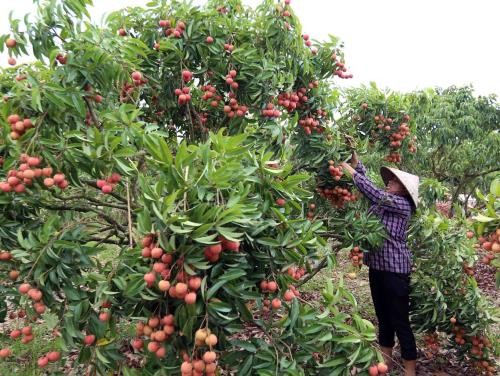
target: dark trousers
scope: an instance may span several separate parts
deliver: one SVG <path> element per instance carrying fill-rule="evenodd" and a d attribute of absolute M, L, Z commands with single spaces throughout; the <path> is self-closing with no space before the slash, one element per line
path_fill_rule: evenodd
<path fill-rule="evenodd" d="M 417 356 L 415 340 L 409 321 L 409 309 L 410 275 L 384 271 L 380 271 L 369 268 L 369 279 L 372 298 L 374 305 L 376 314 L 379 324 L 379 333 L 378 337 L 380 345 L 386 347 L 394 347 L 394 335 L 396 334 L 401 347 L 401 355 L 404 360 L 415 360 Z"/>

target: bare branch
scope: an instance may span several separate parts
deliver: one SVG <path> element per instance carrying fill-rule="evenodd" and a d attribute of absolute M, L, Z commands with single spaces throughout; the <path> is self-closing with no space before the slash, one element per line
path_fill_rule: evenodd
<path fill-rule="evenodd" d="M 101 124 L 98 119 L 90 99 L 86 96 L 83 96 L 83 100 L 84 100 L 87 106 L 89 112 L 94 123 L 96 127 L 101 128 Z"/>

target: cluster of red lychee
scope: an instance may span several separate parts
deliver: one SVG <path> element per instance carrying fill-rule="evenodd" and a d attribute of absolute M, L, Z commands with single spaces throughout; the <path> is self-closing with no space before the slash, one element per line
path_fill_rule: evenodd
<path fill-rule="evenodd" d="M 183 89 L 177 88 L 175 89 L 174 93 L 178 98 L 178 104 L 180 105 L 184 105 L 190 102 L 191 101 L 190 88 L 186 86 L 185 86 L 181 88 Z"/>
<path fill-rule="evenodd" d="M 363 261 L 364 253 L 360 249 L 358 246 L 356 246 L 352 248 L 350 252 L 349 257 L 351 261 L 353 266 L 358 267 L 359 267 L 363 265 Z"/>
<path fill-rule="evenodd" d="M 305 272 L 306 272 L 305 268 L 294 266 L 292 266 L 287 269 L 287 274 L 293 279 L 297 281 L 304 276 Z"/>
<path fill-rule="evenodd" d="M 439 348 L 439 342 L 438 333 L 436 332 L 431 332 L 433 333 L 428 333 L 424 335 L 424 341 L 426 345 L 427 354 L 428 358 L 433 356 L 438 352 Z"/>
<path fill-rule="evenodd" d="M 147 83 L 148 81 L 147 79 L 143 77 L 142 73 L 138 71 L 134 71 L 133 73 L 132 71 L 131 77 L 135 86 L 141 86 Z"/>
<path fill-rule="evenodd" d="M 229 101 L 228 105 L 224 106 L 223 110 L 229 118 L 233 118 L 235 116 L 240 117 L 244 117 L 248 111 L 248 107 L 244 105 L 239 105 L 237 99 L 232 97 Z"/>
<path fill-rule="evenodd" d="M 215 376 L 217 369 L 217 355 L 213 348 L 218 342 L 217 336 L 211 332 L 209 328 L 200 328 L 195 333 L 195 344 L 198 351 L 195 352 L 191 359 L 185 352 L 183 355 L 183 362 L 180 367 L 181 375 L 184 376 L 203 375 L 203 373 L 207 376 Z"/>
<path fill-rule="evenodd" d="M 40 357 L 37 361 L 37 365 L 41 368 L 45 368 L 48 364 L 50 362 L 55 362 L 59 361 L 61 357 L 61 353 L 57 351 L 51 351 Z"/>
<path fill-rule="evenodd" d="M 309 207 L 309 210 L 307 214 L 307 219 L 309 220 L 313 220 L 315 213 L 316 208 L 316 204 L 312 203 L 310 203 L 308 207 Z"/>
<path fill-rule="evenodd" d="M 86 95 L 86 97 L 96 102 L 97 103 L 102 103 L 103 99 L 103 97 L 99 94 L 94 92 L 94 91 L 93 87 L 89 84 L 85 84 L 84 89 L 86 92 L 90 93 L 90 95 Z"/>
<path fill-rule="evenodd" d="M 486 336 L 468 336 L 464 328 L 457 324 L 457 319 L 451 316 L 450 321 L 452 325 L 452 332 L 454 336 L 454 340 L 457 345 L 470 347 L 469 352 L 476 360 L 475 364 L 477 368 L 482 369 L 486 372 L 487 375 L 494 375 L 496 370 L 495 366 L 493 362 L 490 364 L 487 359 L 488 353 L 491 353 L 492 343 Z"/>
<path fill-rule="evenodd" d="M 42 302 L 43 294 L 38 288 L 34 288 L 28 283 L 24 283 L 19 286 L 18 290 L 21 294 L 26 295 L 30 298 L 33 304 L 33 308 L 37 314 L 42 314 L 45 312 L 46 308 L 45 304 Z"/>
<path fill-rule="evenodd" d="M 482 262 L 486 264 L 490 264 L 491 260 L 495 259 L 497 253 L 500 253 L 500 228 L 492 232 L 488 235 L 482 236 L 478 239 L 479 243 L 479 246 L 487 252 L 485 256 L 482 258 Z"/>
<path fill-rule="evenodd" d="M 274 281 L 262 280 L 259 285 L 260 289 L 263 294 L 276 294 L 279 290 L 279 285 Z M 269 312 L 270 309 L 276 310 L 280 309 L 282 305 L 282 300 L 278 297 L 276 297 L 271 300 L 269 298 L 265 298 L 262 303 L 263 303 L 263 312 Z M 289 302 L 300 295 L 299 291 L 293 285 L 289 285 L 287 289 L 284 293 L 282 297 L 284 301 Z"/>
<path fill-rule="evenodd" d="M 26 131 L 34 126 L 33 122 L 29 118 L 21 119 L 18 114 L 10 114 L 7 119 L 10 125 L 11 132 L 10 137 L 14 140 L 19 139 Z"/>
<path fill-rule="evenodd" d="M 230 43 L 225 43 L 224 46 L 224 50 L 228 53 L 232 53 L 232 52 L 234 49 L 234 45 Z"/>
<path fill-rule="evenodd" d="M 105 179 L 100 179 L 95 182 L 97 186 L 104 194 L 108 194 L 112 192 L 114 188 L 121 180 L 121 175 L 115 172 Z"/>
<path fill-rule="evenodd" d="M 344 79 L 348 79 L 353 78 L 353 74 L 346 74 L 347 70 L 345 63 L 340 61 L 335 53 L 333 53 L 331 57 L 331 58 L 334 62 L 334 74 L 340 78 Z"/>
<path fill-rule="evenodd" d="M 344 188 L 340 186 L 330 187 L 332 188 L 324 187 L 326 188 L 320 187 L 317 188 L 317 192 L 323 197 L 330 201 L 331 205 L 339 209 L 343 209 L 346 202 L 356 201 L 359 197 L 358 195 L 351 192 L 349 188 L 346 187 Z"/>
<path fill-rule="evenodd" d="M 384 158 L 387 162 L 396 163 L 401 163 L 401 154 L 400 154 L 396 152 L 391 152 Z"/>
<path fill-rule="evenodd" d="M 129 83 L 130 82 L 125 82 L 121 89 L 120 94 L 120 102 L 127 102 L 130 98 L 131 95 L 134 91 L 136 87 L 144 86 L 147 82 L 148 84 L 148 79 L 144 77 L 143 77 L 142 73 L 138 71 L 134 71 L 131 75 L 131 77 L 133 84 Z"/>
<path fill-rule="evenodd" d="M 278 105 L 283 106 L 288 112 L 292 112 L 299 108 L 303 108 L 303 103 L 307 102 L 308 98 L 305 94 L 306 94 L 307 90 L 306 88 L 301 88 L 296 91 L 288 92 L 283 92 L 278 95 Z"/>
<path fill-rule="evenodd" d="M 310 36 L 307 34 L 303 34 L 302 36 L 306 46 L 309 47 L 313 46 L 312 45 L 312 41 L 310 40 Z"/>
<path fill-rule="evenodd" d="M 300 127 L 302 127 L 306 135 L 311 135 L 313 131 L 317 132 L 318 133 L 323 133 L 325 129 L 324 127 L 320 126 L 320 121 L 316 118 L 311 116 L 307 116 L 307 117 L 300 119 L 298 123 Z"/>
<path fill-rule="evenodd" d="M 267 107 L 261 112 L 263 116 L 268 118 L 271 119 L 277 118 L 281 116 L 281 112 L 276 108 L 275 107 L 273 103 L 269 103 L 265 106 Z"/>
<path fill-rule="evenodd" d="M 149 340 L 146 346 L 148 352 L 154 353 L 157 358 L 164 358 L 166 355 L 166 349 L 163 344 L 175 333 L 175 318 L 173 314 L 168 314 L 162 317 L 158 316 L 150 316 L 146 322 L 138 322 L 136 325 L 136 338 L 131 341 L 131 344 L 134 349 L 138 351 L 142 351 L 144 347 L 144 340 Z"/>
<path fill-rule="evenodd" d="M 186 355 L 182 357 L 184 361 L 181 365 L 181 373 L 183 376 L 199 374 L 202 375 L 204 371 L 206 375 L 214 376 L 216 372 L 217 366 L 216 367 L 217 354 L 213 351 L 213 347 L 217 344 L 218 340 L 217 336 L 211 332 L 209 328 L 201 328 L 196 331 L 195 336 L 195 344 L 199 350 L 196 356 L 191 359 Z M 199 349 L 205 346 L 209 349 Z"/>
<path fill-rule="evenodd" d="M 369 367 L 369 375 L 372 376 L 385 375 L 388 371 L 388 366 L 384 363 L 380 362 L 377 364 L 375 364 Z"/>
<path fill-rule="evenodd" d="M 219 103 L 222 99 L 222 96 L 218 95 L 217 90 L 214 86 L 213 86 L 209 84 L 208 85 L 204 85 L 199 88 L 205 93 L 201 96 L 201 99 L 206 101 L 210 101 L 210 106 L 214 108 L 218 107 Z"/>
<path fill-rule="evenodd" d="M 236 90 L 239 88 L 239 84 L 237 83 L 235 79 L 237 75 L 237 71 L 233 69 L 229 71 L 230 72 L 226 75 L 225 80 L 226 84 L 230 86 L 232 90 Z"/>
<path fill-rule="evenodd" d="M 184 22 L 182 21 L 178 21 L 175 26 L 176 27 L 172 27 L 172 23 L 168 20 L 160 20 L 159 22 L 159 26 L 164 29 L 164 32 L 165 36 L 169 37 L 170 36 L 174 38 L 181 38 L 185 30 L 186 26 Z"/>
<path fill-rule="evenodd" d="M 222 251 L 228 251 L 239 252 L 240 245 L 240 241 L 232 241 L 220 236 L 219 239 L 220 243 L 215 244 L 205 247 L 204 251 L 204 255 L 207 260 L 211 262 L 217 262 L 219 259 Z"/>
<path fill-rule="evenodd" d="M 58 64 L 65 65 L 67 62 L 67 55 L 63 55 L 62 53 L 59 53 L 57 54 L 55 59 L 60 63 Z"/>
<path fill-rule="evenodd" d="M 183 260 L 181 257 L 173 264 L 173 252 L 167 253 L 156 243 L 154 234 L 148 234 L 142 241 L 143 248 L 141 253 L 144 258 L 151 258 L 157 260 L 152 264 L 151 271 L 144 275 L 144 280 L 149 288 L 153 287 L 157 280 L 157 275 L 160 275 L 162 279 L 157 284 L 158 289 L 163 292 L 168 292 L 170 297 L 182 300 L 187 304 L 195 304 L 197 297 L 196 291 L 201 287 L 201 278 L 197 276 L 193 276 L 187 277 L 183 270 Z M 170 280 L 172 271 L 175 267 L 179 268 L 175 278 L 176 284 L 171 284 Z"/>
<path fill-rule="evenodd" d="M 11 192 L 20 193 L 25 192 L 27 186 L 32 186 L 35 179 L 44 177 L 43 184 L 49 188 L 55 185 L 61 189 L 66 189 L 70 183 L 65 178 L 65 174 L 59 173 L 52 176 L 54 170 L 50 167 L 41 168 L 37 167 L 41 164 L 41 157 L 29 156 L 23 153 L 20 157 L 20 164 L 18 169 L 9 170 L 7 174 L 7 180 L 0 182 L 0 190 L 5 193 Z"/>
<path fill-rule="evenodd" d="M 23 336 L 21 340 L 22 344 L 26 344 L 30 342 L 34 339 L 34 335 L 31 326 L 26 326 L 21 329 L 15 329 L 11 331 L 10 336 L 11 339 L 17 339 Z"/>
<path fill-rule="evenodd" d="M 343 168 L 341 165 L 335 166 L 335 162 L 333 160 L 329 160 L 328 162 L 329 166 L 328 165 L 328 170 L 330 174 L 335 181 L 339 181 L 343 175 Z"/>

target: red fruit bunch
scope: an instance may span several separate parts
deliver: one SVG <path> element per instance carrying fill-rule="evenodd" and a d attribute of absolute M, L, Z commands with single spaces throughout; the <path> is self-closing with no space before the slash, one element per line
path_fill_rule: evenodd
<path fill-rule="evenodd" d="M 277 118 L 281 116 L 281 112 L 276 108 L 275 107 L 273 103 L 269 103 L 265 106 L 267 107 L 263 110 L 262 109 L 262 114 L 263 116 L 268 118 L 271 119 Z"/>
<path fill-rule="evenodd" d="M 97 186 L 104 194 L 108 194 L 112 192 L 116 184 L 118 184 L 121 180 L 121 175 L 115 172 L 105 179 L 100 179 L 95 182 Z"/>
<path fill-rule="evenodd" d="M 278 105 L 283 106 L 288 112 L 292 112 L 299 108 L 303 108 L 306 101 L 307 103 L 308 98 L 306 95 L 307 89 L 303 87 L 296 91 L 288 92 L 283 92 L 278 95 Z"/>
<path fill-rule="evenodd" d="M 329 173 L 335 181 L 339 181 L 343 175 L 343 168 L 341 165 L 335 166 L 335 162 L 333 160 L 329 160 L 328 163 L 329 164 L 328 169 Z"/>
<path fill-rule="evenodd" d="M 351 192 L 349 187 L 335 186 L 337 187 L 319 187 L 315 190 L 323 197 L 330 201 L 333 206 L 338 209 L 343 209 L 346 202 L 356 201 L 359 197 L 358 195 Z"/>
<path fill-rule="evenodd" d="M 186 26 L 184 22 L 182 21 L 178 21 L 175 26 L 176 27 L 171 27 L 171 25 L 170 21 L 166 20 L 161 20 L 159 25 L 165 29 L 164 33 L 166 37 L 181 38 L 185 30 Z"/>
<path fill-rule="evenodd" d="M 5 193 L 11 192 L 20 193 L 25 192 L 27 186 L 32 186 L 36 179 L 44 177 L 43 184 L 48 188 L 55 186 L 65 190 L 70 183 L 65 179 L 65 175 L 61 173 L 57 173 L 53 175 L 53 170 L 51 167 L 39 168 L 42 160 L 41 157 L 30 156 L 26 154 L 21 154 L 20 159 L 20 164 L 17 170 L 15 168 L 7 172 L 7 180 L 0 182 L 0 190 Z"/>
<path fill-rule="evenodd" d="M 63 55 L 62 53 L 58 53 L 55 58 L 59 64 L 64 65 L 67 63 L 67 55 Z"/>
<path fill-rule="evenodd" d="M 262 293 L 274 293 L 278 291 L 279 287 L 277 283 L 277 282 L 274 281 L 262 280 L 259 285 L 260 288 Z"/>
<path fill-rule="evenodd" d="M 316 204 L 312 203 L 310 203 L 308 207 L 309 207 L 309 210 L 307 214 L 307 218 L 308 220 L 312 220 L 314 217 L 315 213 L 314 213 L 316 209 Z"/>
<path fill-rule="evenodd" d="M 480 248 L 482 248 L 486 253 L 482 259 L 483 263 L 488 265 L 495 258 L 497 253 L 500 253 L 500 228 L 492 232 L 488 235 L 482 236 L 478 239 Z"/>
<path fill-rule="evenodd" d="M 300 293 L 296 288 L 294 285 L 289 285 L 287 290 L 284 292 L 283 296 L 283 300 L 288 302 L 292 301 L 295 297 L 300 297 Z"/>
<path fill-rule="evenodd" d="M 236 116 L 239 117 L 244 117 L 248 111 L 248 107 L 243 105 L 239 105 L 237 99 L 233 97 L 229 101 L 229 103 L 224 106 L 223 110 L 229 118 L 232 118 Z"/>
<path fill-rule="evenodd" d="M 190 92 L 190 88 L 186 86 L 185 86 L 181 88 L 183 89 L 177 88 L 175 89 L 174 93 L 178 98 L 178 104 L 180 105 L 184 105 L 190 102 L 192 98 L 191 97 Z"/>
<path fill-rule="evenodd" d="M 439 340 L 437 332 L 432 332 L 434 333 L 428 333 L 424 335 L 424 341 L 426 345 L 426 355 L 428 358 L 432 358 L 435 354 L 436 355 L 439 350 Z"/>
<path fill-rule="evenodd" d="M 352 248 L 350 252 L 349 257 L 351 261 L 353 266 L 358 267 L 362 266 L 363 264 L 363 259 L 364 255 L 363 253 L 358 246 L 356 246 Z"/>
<path fill-rule="evenodd" d="M 239 84 L 237 83 L 235 79 L 237 75 L 237 71 L 233 69 L 226 75 L 226 76 L 225 80 L 226 84 L 230 86 L 232 90 L 236 90 L 239 88 Z"/>
<path fill-rule="evenodd" d="M 219 236 L 220 243 L 215 244 L 205 247 L 204 254 L 206 259 L 211 262 L 215 262 L 219 260 L 222 251 L 228 251 L 239 252 L 240 245 L 240 241 L 232 241 L 223 237 L 224 236 Z"/>
<path fill-rule="evenodd" d="M 136 325 L 136 338 L 131 341 L 131 346 L 137 351 L 142 351 L 146 347 L 147 351 L 155 354 L 157 358 L 162 358 L 166 356 L 166 349 L 163 344 L 168 341 L 176 331 L 175 326 L 175 318 L 173 314 L 168 314 L 162 317 L 160 316 L 151 316 L 144 322 L 138 322 Z M 147 342 L 146 346 L 143 345 Z"/>
<path fill-rule="evenodd" d="M 305 273 L 305 269 L 301 267 L 292 266 L 287 269 L 287 273 L 289 276 L 295 280 L 299 280 Z"/>
<path fill-rule="evenodd" d="M 307 116 L 307 117 L 300 119 L 298 123 L 303 129 L 306 135 L 311 135 L 313 131 L 317 132 L 318 133 L 323 133 L 325 129 L 323 126 L 320 126 L 320 121 L 316 118 L 311 116 Z"/>
<path fill-rule="evenodd" d="M 17 114 L 10 114 L 7 119 L 10 125 L 11 132 L 10 137 L 14 140 L 19 139 L 26 131 L 34 126 L 33 122 L 28 118 L 23 119 Z"/>
<path fill-rule="evenodd" d="M 347 67 L 346 69 L 345 63 L 340 61 L 335 53 L 332 54 L 332 59 L 334 62 L 334 74 L 340 78 L 344 79 L 348 79 L 353 78 L 353 74 L 347 74 Z"/>
<path fill-rule="evenodd" d="M 222 96 L 221 96 L 217 93 L 217 89 L 213 86 L 209 84 L 208 85 L 204 85 L 199 88 L 205 93 L 201 96 L 201 100 L 209 101 L 210 106 L 214 108 L 218 107 L 221 100 L 222 100 Z"/>
<path fill-rule="evenodd" d="M 46 307 L 42 300 L 44 294 L 38 289 L 33 287 L 28 283 L 23 283 L 18 287 L 18 291 L 23 295 L 27 295 L 31 300 L 33 305 L 33 309 L 39 314 L 44 314 Z M 33 338 L 33 336 L 30 329 L 23 329 L 22 334 L 29 337 L 25 340 L 30 342 Z"/>

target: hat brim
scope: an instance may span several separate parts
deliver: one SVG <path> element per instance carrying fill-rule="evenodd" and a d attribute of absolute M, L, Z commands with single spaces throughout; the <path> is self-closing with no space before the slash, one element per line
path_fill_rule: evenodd
<path fill-rule="evenodd" d="M 417 203 L 406 185 L 390 168 L 383 166 L 380 169 L 380 174 L 385 185 L 387 186 L 388 182 L 393 179 L 396 178 L 405 189 L 410 200 L 416 209 Z"/>

